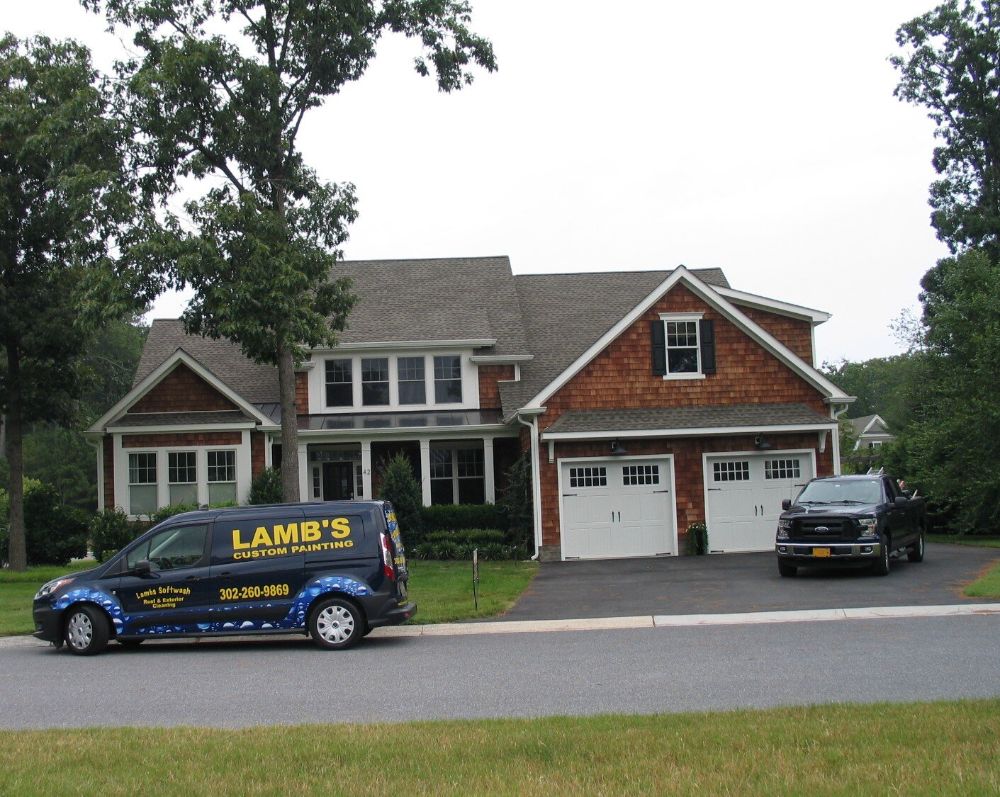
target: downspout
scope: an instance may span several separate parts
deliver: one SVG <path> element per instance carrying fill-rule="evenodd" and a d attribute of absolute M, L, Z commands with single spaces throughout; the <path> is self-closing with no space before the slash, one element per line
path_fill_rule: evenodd
<path fill-rule="evenodd" d="M 540 476 L 539 435 L 537 423 L 537 416 L 532 416 L 531 421 L 527 423 L 519 413 L 516 417 L 519 423 L 529 428 L 530 432 L 530 445 L 532 464 L 532 470 L 533 533 L 535 546 L 535 553 L 531 556 L 531 560 L 538 560 L 541 544 L 541 511 Z"/>

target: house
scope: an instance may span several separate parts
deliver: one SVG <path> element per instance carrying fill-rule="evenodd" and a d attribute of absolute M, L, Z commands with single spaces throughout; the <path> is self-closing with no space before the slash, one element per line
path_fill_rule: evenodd
<path fill-rule="evenodd" d="M 852 400 L 815 368 L 814 330 L 829 314 L 731 288 L 722 270 L 677 268 L 667 271 L 513 275 L 507 257 L 338 263 L 338 272 L 352 276 L 359 301 L 335 350 L 315 349 L 295 374 L 301 492 L 303 499 L 370 498 L 376 493 L 379 463 L 399 450 L 410 456 L 426 503 L 494 502 L 506 470 L 524 452 L 532 457 L 535 544 L 541 559 L 677 555 L 689 524 L 707 521 L 712 551 L 770 550 L 781 502 L 812 476 L 839 473 L 838 417 Z M 130 392 L 94 424 L 101 502 L 140 516 L 168 503 L 245 501 L 252 477 L 281 458 L 277 370 L 248 361 L 231 343 L 185 335 L 177 320 L 154 321 Z"/>
<path fill-rule="evenodd" d="M 846 419 L 851 424 L 855 441 L 853 451 L 863 454 L 868 453 L 877 453 L 873 450 L 894 439 L 885 421 L 877 413 L 857 418 Z"/>

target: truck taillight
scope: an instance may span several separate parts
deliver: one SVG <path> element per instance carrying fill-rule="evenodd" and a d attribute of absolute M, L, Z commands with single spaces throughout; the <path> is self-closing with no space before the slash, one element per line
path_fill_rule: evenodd
<path fill-rule="evenodd" d="M 396 573 L 393 561 L 393 556 L 388 536 L 384 533 L 380 533 L 380 544 L 382 553 L 383 569 L 385 576 L 392 581 L 396 581 Z"/>

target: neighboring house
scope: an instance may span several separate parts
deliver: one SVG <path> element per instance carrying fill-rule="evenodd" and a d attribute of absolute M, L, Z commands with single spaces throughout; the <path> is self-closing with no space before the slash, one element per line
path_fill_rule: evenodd
<path fill-rule="evenodd" d="M 894 439 L 885 422 L 877 413 L 857 418 L 846 419 L 851 423 L 855 440 L 853 451 L 864 453 L 880 448 L 884 444 Z"/>
<path fill-rule="evenodd" d="M 315 349 L 297 372 L 298 456 L 303 500 L 370 498 L 377 493 L 378 464 L 399 450 L 410 456 L 427 504 L 495 501 L 505 472 L 523 451 L 534 461 L 535 545 L 542 558 L 593 558 L 677 554 L 689 524 L 707 521 L 712 551 L 770 550 L 781 502 L 812 476 L 840 472 L 836 416 L 852 401 L 814 367 L 814 327 L 830 318 L 826 313 L 732 289 L 719 269 L 513 276 L 507 257 L 343 262 L 337 272 L 352 276 L 359 300 L 336 350 Z M 153 322 L 131 391 L 93 426 L 90 433 L 99 445 L 100 502 L 139 516 L 169 503 L 245 501 L 252 477 L 281 458 L 277 370 L 250 362 L 230 343 L 185 335 L 178 320 Z"/>

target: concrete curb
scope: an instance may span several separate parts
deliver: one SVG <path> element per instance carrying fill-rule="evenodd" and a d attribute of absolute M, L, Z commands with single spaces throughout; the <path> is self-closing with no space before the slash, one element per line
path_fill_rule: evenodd
<path fill-rule="evenodd" d="M 817 622 L 856 620 L 930 618 L 936 617 L 1000 615 L 1000 603 L 980 604 L 881 607 L 780 611 L 717 614 L 663 615 L 555 620 L 482 622 L 384 627 L 373 630 L 370 636 L 374 638 L 396 638 L 615 630 Z M 30 636 L 0 637 L 0 648 L 43 646 L 49 645 Z M 281 637 L 240 636 L 226 638 L 247 641 L 287 638 Z M 206 638 L 202 641 L 218 641 L 220 637 Z"/>

